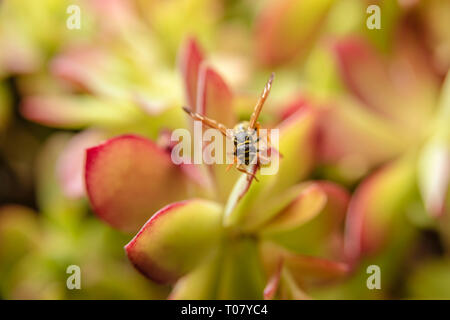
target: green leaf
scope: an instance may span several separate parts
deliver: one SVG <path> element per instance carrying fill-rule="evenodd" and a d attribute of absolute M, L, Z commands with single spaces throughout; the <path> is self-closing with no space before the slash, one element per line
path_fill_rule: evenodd
<path fill-rule="evenodd" d="M 297 254 L 291 251 L 285 249 L 269 241 L 263 241 L 259 247 L 260 253 L 263 258 L 265 269 L 267 274 L 273 274 L 280 266 L 280 261 L 283 265 L 282 268 L 287 269 L 289 274 L 299 287 L 305 288 L 309 286 L 313 286 L 336 280 L 345 277 L 350 270 L 349 266 L 344 262 L 307 255 Z M 283 276 L 283 271 L 280 272 Z"/>
<path fill-rule="evenodd" d="M 118 126 L 123 125 L 139 117 L 142 113 L 136 108 L 132 102 L 127 102 L 110 99 L 100 99 L 89 96 L 77 96 L 55 95 L 27 96 L 21 104 L 20 109 L 23 116 L 29 120 L 48 126 L 67 129 L 79 129 L 91 125 Z"/>
<path fill-rule="evenodd" d="M 288 207 L 281 211 L 272 219 L 261 228 L 259 232 L 263 235 L 268 235 L 280 233 L 295 229 L 313 218 L 322 211 L 325 206 L 327 199 L 326 195 L 319 186 L 312 184 L 301 190 L 296 198 Z"/>
<path fill-rule="evenodd" d="M 216 203 L 204 200 L 194 199 L 169 205 L 156 213 L 142 228 L 132 241 L 126 245 L 125 249 L 130 260 L 138 270 L 151 279 L 159 283 L 172 283 L 196 268 L 217 250 L 222 234 L 221 220 L 222 212 L 222 207 Z"/>
<path fill-rule="evenodd" d="M 346 254 L 352 259 L 356 259 L 361 256 L 376 252 L 387 242 L 392 234 L 397 228 L 401 228 L 401 222 L 407 201 L 414 191 L 415 177 L 415 160 L 411 157 L 403 157 L 386 165 L 364 180 L 357 189 L 350 203 L 346 223 Z"/>
<path fill-rule="evenodd" d="M 292 228 L 287 228 L 282 232 L 265 234 L 266 238 L 270 239 L 280 245 L 292 251 L 306 255 L 316 256 L 326 258 L 341 259 L 343 255 L 343 242 L 344 236 L 343 231 L 344 227 L 345 217 L 350 199 L 350 195 L 347 190 L 336 184 L 324 181 L 314 181 L 303 184 L 314 190 L 320 190 L 320 192 L 316 191 L 313 195 L 317 195 L 322 194 L 325 198 L 325 202 L 321 207 L 319 211 L 315 211 L 313 207 L 306 208 L 308 215 L 306 220 Z M 295 204 L 298 198 L 293 202 L 294 206 L 289 206 L 284 210 L 288 210 L 296 209 Z M 319 202 L 315 204 L 320 205 L 320 197 L 318 197 Z"/>

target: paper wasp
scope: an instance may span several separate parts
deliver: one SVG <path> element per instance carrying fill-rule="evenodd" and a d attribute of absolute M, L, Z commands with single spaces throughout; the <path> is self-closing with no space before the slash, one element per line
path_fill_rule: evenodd
<path fill-rule="evenodd" d="M 256 164 L 258 167 L 263 161 L 266 165 L 270 160 L 261 152 L 271 149 L 269 135 L 267 135 L 267 144 L 261 148 L 259 143 L 260 139 L 260 123 L 257 121 L 263 106 L 270 92 L 275 73 L 272 73 L 264 88 L 263 92 L 260 96 L 249 121 L 240 122 L 231 130 L 229 130 L 222 124 L 201 114 L 193 112 L 188 107 L 183 107 L 183 110 L 191 117 L 195 120 L 201 121 L 205 125 L 218 130 L 227 138 L 232 140 L 234 144 L 233 161 L 228 167 L 227 171 L 231 166 L 236 165 L 236 169 L 248 175 L 249 180 L 253 178 L 258 181 L 254 173 L 248 171 L 250 164 Z"/>

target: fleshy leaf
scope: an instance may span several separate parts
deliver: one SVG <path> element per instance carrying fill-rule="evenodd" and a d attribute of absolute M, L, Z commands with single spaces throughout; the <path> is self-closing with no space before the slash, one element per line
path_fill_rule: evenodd
<path fill-rule="evenodd" d="M 362 255 L 366 255 L 376 252 L 387 241 L 394 226 L 402 220 L 403 206 L 413 190 L 414 182 L 414 165 L 415 161 L 409 157 L 405 157 L 388 164 L 364 180 L 357 189 L 350 203 L 346 223 L 345 248 L 346 254 L 351 261 L 358 259 Z"/>
<path fill-rule="evenodd" d="M 328 12 L 333 0 L 282 0 L 280 1 L 269 1 L 267 6 L 263 10 L 256 23 L 256 51 L 259 59 L 264 65 L 273 66 L 288 62 L 297 57 L 304 57 L 312 45 Z"/>
<path fill-rule="evenodd" d="M 292 204 L 280 211 L 279 215 L 283 215 L 287 211 L 292 211 L 293 215 L 301 213 L 297 211 L 298 207 L 296 204 L 302 204 L 297 200 L 301 200 L 302 190 L 316 190 L 316 195 L 322 195 L 314 200 L 319 200 L 316 204 L 316 208 L 313 206 L 305 208 L 307 214 L 304 219 L 299 219 L 300 223 L 276 232 L 272 232 L 262 233 L 266 238 L 292 251 L 306 255 L 336 259 L 341 259 L 343 255 L 343 236 L 344 220 L 350 198 L 349 193 L 340 186 L 330 182 L 318 181 L 302 184 L 306 186 L 297 193 L 298 197 L 292 201 Z M 324 197 L 326 203 L 321 203 Z"/>
<path fill-rule="evenodd" d="M 109 140 L 105 143 L 87 150 L 85 173 L 86 190 L 93 208 L 97 215 L 114 227 L 124 231 L 134 232 L 159 209 L 170 202 L 185 199 L 187 195 L 187 181 L 180 168 L 171 161 L 170 155 L 163 150 L 150 140 L 141 137 L 130 135 L 126 135 Z"/>
<path fill-rule="evenodd" d="M 321 189 L 319 186 L 312 184 L 301 191 L 296 198 L 287 208 L 283 210 L 265 225 L 262 228 L 261 233 L 268 234 L 283 232 L 294 229 L 311 219 L 323 209 L 327 200 L 326 194 Z"/>
<path fill-rule="evenodd" d="M 183 78 L 185 88 L 185 92 L 187 101 L 189 107 L 193 109 L 197 106 L 197 88 L 199 72 L 200 65 L 203 60 L 203 54 L 197 43 L 195 39 L 189 38 L 181 49 L 179 57 L 179 64 Z"/>
<path fill-rule="evenodd" d="M 241 199 L 246 194 L 250 187 L 253 181 L 249 181 L 249 180 L 245 174 L 242 174 L 236 182 L 228 197 L 224 212 L 224 225 L 231 225 L 236 223 L 236 220 L 240 220 L 240 216 L 236 214 L 231 215 Z M 254 166 L 252 172 L 254 172 L 257 166 Z"/>
<path fill-rule="evenodd" d="M 318 285 L 323 283 L 329 281 L 341 278 L 347 275 L 350 270 L 348 265 L 343 262 L 329 260 L 310 256 L 306 256 L 290 254 L 285 258 L 286 268 L 290 270 L 297 282 L 307 285 Z"/>
<path fill-rule="evenodd" d="M 221 237 L 221 221 L 222 209 L 220 205 L 209 201 L 195 199 L 171 204 L 158 211 L 153 217 L 149 219 L 132 241 L 124 247 L 130 260 L 138 270 L 151 279 L 159 283 L 172 283 L 196 268 L 216 250 Z"/>
<path fill-rule="evenodd" d="M 200 67 L 199 71 L 197 89 L 197 97 L 196 112 L 200 114 L 204 115 L 221 123 L 228 127 L 232 127 L 236 122 L 232 107 L 233 94 L 221 76 L 206 63 L 203 63 Z"/>
<path fill-rule="evenodd" d="M 101 67 L 107 59 L 106 53 L 99 48 L 96 48 L 92 46 L 80 46 L 71 48 L 53 58 L 51 62 L 50 67 L 52 74 L 61 79 L 81 89 L 91 92 L 95 90 L 95 82 L 97 81 L 94 76 L 101 74 Z"/>
<path fill-rule="evenodd" d="M 104 101 L 86 96 L 77 97 L 60 95 L 46 95 L 44 96 L 31 96 L 26 98 L 20 106 L 22 115 L 29 120 L 52 127 L 75 129 L 94 124 L 113 125 L 120 125 L 125 123 L 134 117 L 136 112 L 131 105 L 123 104 L 112 101 Z"/>
<path fill-rule="evenodd" d="M 292 252 L 265 240 L 260 247 L 260 251 L 264 261 L 266 272 L 272 273 L 279 268 L 280 261 L 283 261 L 283 268 L 286 268 L 297 284 L 301 287 L 313 285 L 318 285 L 323 283 L 341 278 L 347 275 L 350 269 L 346 263 L 317 257 L 298 254 Z"/>

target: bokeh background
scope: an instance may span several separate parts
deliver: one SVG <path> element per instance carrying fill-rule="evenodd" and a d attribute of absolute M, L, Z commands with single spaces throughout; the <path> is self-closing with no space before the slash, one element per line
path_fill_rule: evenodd
<path fill-rule="evenodd" d="M 86 195 L 84 176 L 85 150 L 109 138 L 124 134 L 137 134 L 162 144 L 163 132 L 187 126 L 188 120 L 180 107 L 190 102 L 183 65 L 186 50 L 193 42 L 200 47 L 208 62 L 226 82 L 235 96 L 231 106 L 240 121 L 247 119 L 271 71 L 276 73 L 272 91 L 260 119 L 262 124 L 273 127 L 296 112 L 308 109 L 318 113 L 314 129 L 314 142 L 298 153 L 298 167 L 292 166 L 290 171 L 303 170 L 302 158 L 315 154 L 308 172 L 309 179 L 331 181 L 352 195 L 341 225 L 345 245 L 340 260 L 351 264 L 351 272 L 336 280 L 305 287 L 305 294 L 284 294 L 280 298 L 371 299 L 450 299 L 450 191 L 450 79 L 445 80 L 450 66 L 450 0 L 398 0 L 375 1 L 353 0 L 66 0 L 1 0 L 0 5 L 0 299 L 166 299 L 174 286 L 158 284 L 140 274 L 128 260 L 123 248 L 134 234 L 115 230 L 96 215 Z M 367 265 L 380 265 L 382 281 L 381 290 L 370 290 L 366 285 Z M 82 290 L 68 290 L 66 267 L 73 264 L 81 267 Z M 279 241 L 286 243 L 295 251 L 306 250 L 318 241 L 314 235 L 297 246 L 297 238 L 289 235 Z M 375 3 L 380 9 L 381 29 L 369 29 L 366 22 L 374 14 L 366 9 Z M 80 28 L 71 29 L 66 25 L 73 13 L 66 11 L 71 4 L 80 7 Z M 218 194 L 218 201 L 226 202 L 230 188 Z M 239 175 L 230 172 L 230 180 L 235 181 Z"/>

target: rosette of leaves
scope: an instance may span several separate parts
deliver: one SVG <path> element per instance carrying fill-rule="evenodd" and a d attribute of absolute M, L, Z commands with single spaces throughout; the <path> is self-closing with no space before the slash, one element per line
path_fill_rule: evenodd
<path fill-rule="evenodd" d="M 150 279 L 158 283 L 171 284 L 173 289 L 169 297 L 175 299 L 213 299 L 308 298 L 309 287 L 323 286 L 346 275 L 348 270 L 342 255 L 343 223 L 349 196 L 346 190 L 331 182 L 306 180 L 315 163 L 315 145 L 316 115 L 313 109 L 304 108 L 279 124 L 280 134 L 279 151 L 283 154 L 278 174 L 270 176 L 259 175 L 259 182 L 250 183 L 245 175 L 237 175 L 237 181 L 224 171 L 224 165 L 213 165 L 208 168 L 188 164 L 174 165 L 170 155 L 171 149 L 161 147 L 153 141 L 136 135 L 119 136 L 87 150 L 85 172 L 86 189 L 92 206 L 98 217 L 117 229 L 137 235 L 124 247 L 129 259 L 136 268 Z M 227 125 L 231 125 L 237 120 L 233 108 L 233 94 L 221 76 L 204 61 L 203 54 L 194 41 L 189 41 L 182 52 L 181 63 L 188 104 L 195 110 Z"/>

